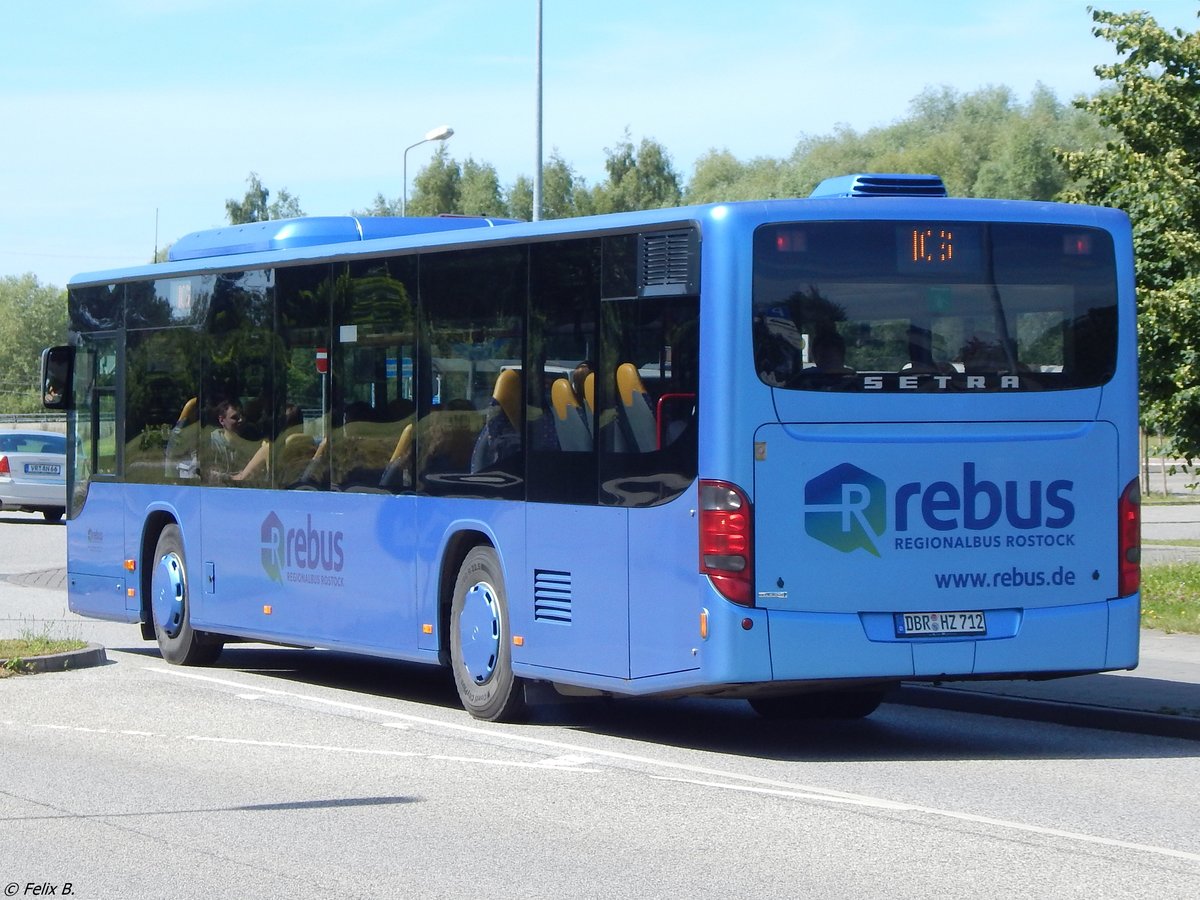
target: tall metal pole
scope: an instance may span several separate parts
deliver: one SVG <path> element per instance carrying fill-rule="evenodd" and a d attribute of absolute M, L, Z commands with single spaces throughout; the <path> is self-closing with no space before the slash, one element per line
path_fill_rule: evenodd
<path fill-rule="evenodd" d="M 533 190 L 532 219 L 537 222 L 541 219 L 542 205 L 543 179 L 542 167 L 543 161 L 542 130 L 543 121 L 542 102 L 542 0 L 537 0 L 536 27 L 536 53 L 535 78 L 536 84 L 535 121 L 535 170 Z"/>

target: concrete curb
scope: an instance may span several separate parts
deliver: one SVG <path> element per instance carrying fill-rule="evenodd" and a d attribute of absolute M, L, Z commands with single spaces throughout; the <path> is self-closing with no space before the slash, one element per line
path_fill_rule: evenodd
<path fill-rule="evenodd" d="M 21 658 L 22 665 L 20 670 L 22 674 L 31 674 L 67 671 L 103 665 L 108 662 L 104 646 L 90 642 L 85 648 L 57 654 Z M 0 667 L 9 660 L 0 659 Z"/>
<path fill-rule="evenodd" d="M 1150 712 L 1047 700 L 995 695 L 962 688 L 945 688 L 905 684 L 888 695 L 884 702 L 927 708 L 934 708 L 1097 729 L 1200 741 L 1200 719 L 1189 716 L 1176 716 Z"/>

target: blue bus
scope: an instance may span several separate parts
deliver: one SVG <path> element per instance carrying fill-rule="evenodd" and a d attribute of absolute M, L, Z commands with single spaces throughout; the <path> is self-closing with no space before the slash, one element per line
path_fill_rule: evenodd
<path fill-rule="evenodd" d="M 467 218 L 310 218 L 254 223 L 184 236 L 165 263 L 78 276 L 69 284 L 70 345 L 45 351 L 46 405 L 69 410 L 69 606 L 78 614 L 138 624 L 172 664 L 208 664 L 232 640 L 322 648 L 451 667 L 464 708 L 482 720 L 518 719 L 530 698 L 562 694 L 742 697 L 767 716 L 867 716 L 899 681 L 1050 677 L 1136 666 L 1140 607 L 1134 275 L 1129 222 L 1119 210 L 949 197 L 936 176 L 864 175 L 827 180 L 808 198 L 718 204 L 533 223 Z"/>

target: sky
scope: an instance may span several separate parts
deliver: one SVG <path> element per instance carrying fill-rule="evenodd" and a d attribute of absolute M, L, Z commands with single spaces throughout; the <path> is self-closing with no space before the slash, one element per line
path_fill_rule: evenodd
<path fill-rule="evenodd" d="M 243 198 L 251 171 L 275 194 L 285 188 L 309 215 L 341 215 L 402 194 L 405 149 L 442 124 L 455 130 L 446 147 L 456 160 L 493 164 L 504 186 L 535 171 L 536 0 L 67 0 L 61 3 L 4 0 L 0 22 L 0 276 L 32 273 L 44 284 L 64 286 L 74 274 L 146 263 L 156 250 L 189 232 L 225 224 L 225 200 Z M 604 179 L 605 148 L 649 137 L 664 145 L 685 180 L 706 152 L 726 149 L 740 159 L 788 157 L 800 141 L 846 126 L 860 132 L 901 120 L 924 89 L 947 86 L 962 93 L 1003 84 L 1024 103 L 1040 82 L 1064 102 L 1102 87 L 1093 67 L 1116 59 L 1112 45 L 1093 36 L 1087 0 L 837 0 L 542 0 L 543 150 L 558 154 L 591 185 Z M 1163 26 L 1200 29 L 1197 0 L 1091 0 L 1099 9 L 1148 9 Z M 427 142 L 406 153 L 409 184 L 437 146 Z"/>

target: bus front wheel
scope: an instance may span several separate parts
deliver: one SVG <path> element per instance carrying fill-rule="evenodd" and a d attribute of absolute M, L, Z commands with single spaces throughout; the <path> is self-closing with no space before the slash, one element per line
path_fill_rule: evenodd
<path fill-rule="evenodd" d="M 150 597 L 155 636 L 163 657 L 167 662 L 178 665 L 205 665 L 216 660 L 224 644 L 212 636 L 195 630 L 191 627 L 189 584 L 181 534 L 177 525 L 168 525 L 162 531 L 157 542 L 151 579 Z"/>
<path fill-rule="evenodd" d="M 450 655 L 457 690 L 464 708 L 474 717 L 489 721 L 513 721 L 522 717 L 525 711 L 524 684 L 513 673 L 511 663 L 511 635 L 506 592 L 499 558 L 491 546 L 477 546 L 467 553 L 456 578 L 450 613 Z"/>

